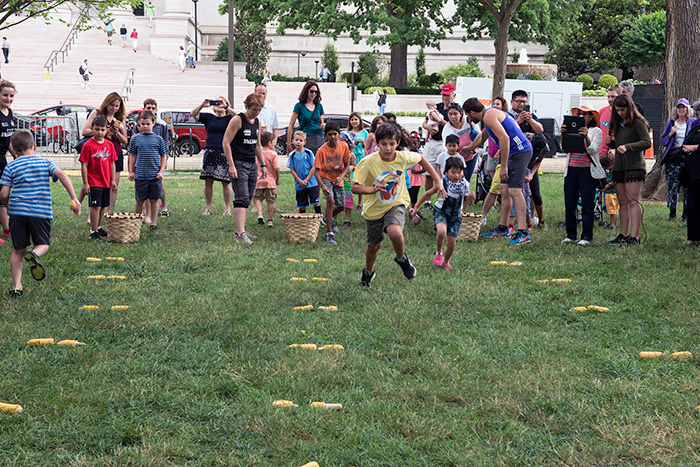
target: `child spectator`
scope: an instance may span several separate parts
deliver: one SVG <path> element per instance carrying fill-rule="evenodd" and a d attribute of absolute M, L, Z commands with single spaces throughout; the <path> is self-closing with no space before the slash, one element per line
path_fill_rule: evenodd
<path fill-rule="evenodd" d="M 347 144 L 339 140 L 340 130 L 339 125 L 334 122 L 330 122 L 325 125 L 324 132 L 327 142 L 320 147 L 316 154 L 314 165 L 316 169 L 315 176 L 324 194 L 326 201 L 325 217 L 321 224 L 327 226 L 326 242 L 332 245 L 337 245 L 334 235 L 338 230 L 334 217 L 344 209 L 345 195 L 343 187 L 343 177 L 355 168 L 351 163 L 350 152 Z"/>
<path fill-rule="evenodd" d="M 267 226 L 273 228 L 273 217 L 277 193 L 276 188 L 279 184 L 279 164 L 277 154 L 274 148 L 275 137 L 273 133 L 267 131 L 263 131 L 260 136 L 262 148 L 262 158 L 267 168 L 266 174 L 264 178 L 260 166 L 258 166 L 258 171 L 256 187 L 254 193 L 254 205 L 258 213 L 258 224 L 264 224 L 262 213 L 262 200 L 266 200 L 268 213 Z"/>
<path fill-rule="evenodd" d="M 158 105 L 156 100 L 152 98 L 146 98 L 143 103 L 143 110 L 150 111 L 156 117 L 156 122 L 153 128 L 153 133 L 162 137 L 166 144 L 166 165 L 163 170 L 167 169 L 167 155 L 169 155 L 170 131 L 166 122 L 158 117 Z M 161 199 L 159 203 L 161 210 L 161 217 L 167 217 L 170 215 L 166 198 L 166 191 L 164 181 L 161 181 Z M 145 210 L 147 222 L 150 222 L 150 204 L 145 204 Z M 138 126 L 135 127 L 135 133 L 138 133 Z"/>
<path fill-rule="evenodd" d="M 28 262 L 33 278 L 38 281 L 43 280 L 47 273 L 39 258 L 49 250 L 52 213 L 50 179 L 59 180 L 70 196 L 73 204 L 72 210 L 79 214 L 80 208 L 73 186 L 68 176 L 51 161 L 35 154 L 36 146 L 31 132 L 27 130 L 18 130 L 11 136 L 10 143 L 16 159 L 7 165 L 0 181 L 0 203 L 8 207 L 13 248 L 10 259 L 10 263 L 13 286 L 10 296 L 18 299 L 24 295 L 21 280 L 23 259 Z M 35 244 L 31 251 L 25 251 L 31 243 Z"/>
<path fill-rule="evenodd" d="M 379 125 L 388 121 L 386 117 L 380 115 L 374 118 L 371 124 L 365 146 L 366 148 L 365 155 L 371 154 L 377 150 L 377 143 L 375 137 L 375 132 Z"/>
<path fill-rule="evenodd" d="M 384 123 L 377 128 L 376 135 L 379 151 L 364 158 L 358 165 L 352 185 L 352 191 L 357 194 L 373 195 L 366 197 L 362 213 L 366 221 L 367 245 L 365 250 L 366 264 L 362 271 L 361 285 L 369 287 L 376 274 L 374 267 L 385 233 L 389 236 L 396 254 L 395 260 L 402 270 L 405 277 L 409 280 L 415 276 L 416 270 L 404 250 L 403 226 L 405 221 L 406 207 L 410 201 L 404 179 L 404 171 L 418 163 L 436 181 L 437 191 L 444 196 L 445 192 L 441 183 L 441 179 L 422 155 L 406 151 L 395 151 L 403 134 L 399 126 L 393 123 Z"/>
<path fill-rule="evenodd" d="M 98 240 L 102 237 L 106 237 L 107 233 L 101 226 L 104 210 L 110 203 L 110 189 L 116 190 L 116 164 L 117 156 L 113 143 L 105 139 L 108 123 L 104 117 L 98 116 L 93 120 L 91 125 L 93 136 L 83 144 L 79 160 L 81 164 L 81 171 L 83 183 L 82 191 L 89 195 L 89 205 L 91 233 L 89 239 Z"/>
<path fill-rule="evenodd" d="M 290 170 L 295 180 L 296 198 L 296 202 L 299 213 L 305 213 L 308 206 L 313 204 L 314 210 L 317 214 L 321 213 L 318 188 L 318 183 L 314 175 L 315 170 L 314 165 L 315 159 L 313 153 L 309 150 L 304 148 L 306 141 L 306 134 L 302 131 L 295 131 L 293 139 L 294 150 L 289 154 L 287 166 Z"/>
<path fill-rule="evenodd" d="M 164 139 L 152 132 L 156 117 L 150 111 L 144 111 L 138 116 L 137 123 L 140 132 L 133 137 L 129 149 L 129 180 L 135 181 L 135 194 L 136 200 L 135 213 L 142 214 L 144 202 L 148 201 L 150 205 L 151 226 L 150 231 L 157 231 L 158 200 L 161 196 L 163 173 L 165 169 L 167 148 Z"/>
<path fill-rule="evenodd" d="M 473 204 L 475 197 L 474 193 L 470 193 L 469 184 L 464 175 L 464 160 L 460 157 L 450 157 L 446 160 L 442 183 L 445 188 L 447 196 L 439 195 L 433 209 L 433 217 L 436 230 L 436 251 L 433 261 L 433 265 L 449 270 L 453 269 L 449 262 L 454 250 L 457 238 L 460 232 L 462 223 L 462 205 Z M 439 187 L 435 186 L 424 193 L 410 212 L 411 215 L 416 215 L 421 204 L 437 192 Z M 444 241 L 447 240 L 444 256 L 442 250 Z"/>
<path fill-rule="evenodd" d="M 615 189 L 615 185 L 612 181 L 612 170 L 614 159 L 614 152 L 607 152 L 600 155 L 600 161 L 601 165 L 606 172 L 606 176 L 607 184 L 603 191 L 605 194 L 605 208 L 610 218 L 609 223 L 606 228 L 618 228 L 619 201 L 618 201 Z"/>
<path fill-rule="evenodd" d="M 348 121 L 348 130 L 341 133 L 341 139 L 348 143 L 349 147 L 352 152 L 351 156 L 353 157 L 352 165 L 356 166 L 358 162 L 364 158 L 365 154 L 365 149 L 364 145 L 368 136 L 368 132 L 364 128 L 360 113 L 354 112 L 350 114 Z M 344 227 L 351 227 L 350 215 L 355 206 L 353 196 L 351 190 L 352 174 L 344 178 L 345 202 L 345 216 Z M 361 194 L 358 198 L 358 204 L 357 208 L 361 210 L 362 202 Z"/>
<path fill-rule="evenodd" d="M 459 153 L 459 136 L 452 134 L 445 137 L 445 149 L 440 152 L 437 158 L 436 163 L 437 167 L 436 172 L 440 174 L 444 172 L 445 163 L 448 158 L 455 157 L 461 157 L 464 163 L 464 160 Z"/>

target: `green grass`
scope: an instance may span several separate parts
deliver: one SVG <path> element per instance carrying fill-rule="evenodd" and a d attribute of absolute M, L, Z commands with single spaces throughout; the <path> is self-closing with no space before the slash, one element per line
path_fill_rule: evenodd
<path fill-rule="evenodd" d="M 321 242 L 296 246 L 285 241 L 279 218 L 273 230 L 250 221 L 249 230 L 260 237 L 252 247 L 235 243 L 232 218 L 223 218 L 221 194 L 217 185 L 214 216 L 203 217 L 202 183 L 193 177 L 167 178 L 172 217 L 160 220 L 156 236 L 143 229 L 140 243 L 128 245 L 89 242 L 85 214 L 78 219 L 68 211 L 66 193 L 54 187 L 53 245 L 44 260 L 49 277 L 36 284 L 25 267 L 25 298 L 10 300 L 9 261 L 2 274 L 0 349 L 4 376 L 0 380 L 0 401 L 23 404 L 24 415 L 0 415 L 0 466 L 299 466 L 313 460 L 328 466 L 630 466 L 653 465 L 685 466 L 698 464 L 700 369 L 696 361 L 639 360 L 641 350 L 690 351 L 700 356 L 699 251 L 685 246 L 685 231 L 681 222 L 667 223 L 664 205 L 645 206 L 646 245 L 625 249 L 604 244 L 614 233 L 596 228 L 592 247 L 559 244 L 565 233 L 555 226 L 563 216 L 562 176 L 548 175 L 542 178 L 549 231 L 535 231 L 532 244 L 513 248 L 501 240 L 458 243 L 451 272 L 433 267 L 434 237 L 431 222 L 406 226 L 407 250 L 419 270 L 414 281 L 404 280 L 387 242 L 380 253 L 375 281 L 369 291 L 358 286 L 363 263 L 364 227 L 359 215 L 353 212 L 353 227 L 338 234 L 335 249 Z M 26 340 L 39 337 L 77 339 L 88 344 L 80 348 L 27 347 Z M 279 205 L 287 213 L 294 207 L 292 176 L 283 173 Z M 287 345 L 305 343 L 345 345 L 343 352 L 292 351 Z M 132 209 L 133 185 L 122 182 L 119 203 L 122 210 Z M 344 404 L 343 411 L 314 411 L 308 407 L 313 400 Z M 610 313 L 574 313 L 571 307 L 592 304 L 610 307 Z M 294 305 L 339 305 L 339 311 L 293 311 Z M 86 263 L 86 256 L 124 256 L 124 263 Z M 332 283 L 290 283 L 291 276 L 332 278 Z M 89 274 L 126 275 L 127 281 L 88 281 Z M 563 286 L 536 284 L 536 279 L 569 278 L 574 282 Z M 300 406 L 292 409 L 272 408 L 274 399 L 290 399 Z M 493 267 L 490 260 L 523 261 L 522 267 Z M 318 258 L 317 264 L 285 262 L 286 258 Z M 127 311 L 111 311 L 110 305 L 131 305 Z M 100 305 L 97 311 L 82 310 L 81 305 Z"/>

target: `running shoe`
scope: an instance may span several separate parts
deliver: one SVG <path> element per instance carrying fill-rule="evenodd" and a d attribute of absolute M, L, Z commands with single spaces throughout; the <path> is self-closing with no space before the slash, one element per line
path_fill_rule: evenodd
<path fill-rule="evenodd" d="M 416 268 L 414 267 L 406 253 L 405 253 L 399 258 L 394 258 L 395 261 L 401 268 L 405 277 L 408 279 L 412 279 L 416 274 Z"/>
<path fill-rule="evenodd" d="M 236 233 L 235 235 L 235 239 L 239 242 L 243 242 L 249 245 L 250 245 L 254 244 L 248 232 L 247 231 L 240 234 Z"/>
<path fill-rule="evenodd" d="M 449 262 L 443 264 L 443 268 L 446 270 L 453 270 L 453 268 L 450 264 Z"/>
<path fill-rule="evenodd" d="M 531 238 L 529 234 L 530 233 L 519 231 L 518 231 L 514 237 L 510 240 L 509 239 L 508 244 L 515 245 L 525 244 L 531 242 Z"/>
<path fill-rule="evenodd" d="M 107 231 L 105 230 L 101 227 L 99 227 L 97 231 L 100 237 L 107 237 L 108 235 Z"/>
<path fill-rule="evenodd" d="M 590 245 L 591 241 L 583 239 L 581 239 L 578 243 L 577 241 L 577 245 L 581 246 L 585 246 Z"/>
<path fill-rule="evenodd" d="M 260 225 L 264 225 L 265 222 L 263 217 L 261 216 L 259 216 L 257 220 L 257 223 Z"/>
<path fill-rule="evenodd" d="M 487 238 L 506 237 L 510 236 L 509 230 L 508 229 L 504 230 L 500 230 L 497 228 L 492 231 L 480 234 L 480 237 Z"/>
<path fill-rule="evenodd" d="M 41 262 L 38 256 L 32 251 L 27 251 L 24 256 L 24 260 L 29 263 L 32 276 L 35 280 L 40 281 L 44 279 L 46 275 L 45 268 Z"/>
<path fill-rule="evenodd" d="M 433 260 L 433 264 L 438 267 L 444 266 L 443 265 L 443 256 L 442 252 L 436 252 L 436 253 Z"/>
<path fill-rule="evenodd" d="M 564 244 L 573 243 L 577 240 L 567 237 L 560 243 Z"/>
<path fill-rule="evenodd" d="M 97 231 L 92 231 L 90 234 L 89 239 L 92 240 L 98 240 L 101 238 L 99 232 Z"/>
<path fill-rule="evenodd" d="M 328 232 L 325 237 L 324 241 L 329 244 L 332 245 L 337 245 L 337 243 L 332 232 Z"/>
<path fill-rule="evenodd" d="M 610 244 L 624 244 L 627 238 L 628 237 L 622 234 L 618 234 L 618 236 L 614 239 L 608 242 Z"/>
<path fill-rule="evenodd" d="M 365 268 L 363 268 L 362 272 L 361 281 L 361 285 L 369 288 L 371 284 L 372 281 L 376 275 L 376 273 L 374 270 L 370 271 Z"/>
<path fill-rule="evenodd" d="M 268 219 L 266 222 L 267 227 L 268 227 L 272 228 L 274 224 L 273 223 L 273 219 Z"/>

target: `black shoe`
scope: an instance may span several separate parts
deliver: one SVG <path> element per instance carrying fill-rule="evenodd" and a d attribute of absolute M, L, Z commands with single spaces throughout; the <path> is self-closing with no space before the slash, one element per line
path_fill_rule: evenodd
<path fill-rule="evenodd" d="M 623 243 L 626 246 L 635 246 L 640 244 L 640 243 L 639 239 L 629 236 L 628 236 Z"/>
<path fill-rule="evenodd" d="M 168 217 L 170 216 L 170 212 L 167 210 L 162 210 L 161 213 L 161 217 Z"/>
<path fill-rule="evenodd" d="M 668 220 L 671 221 L 676 219 L 676 210 L 674 209 L 675 210 L 670 210 Z"/>
<path fill-rule="evenodd" d="M 627 238 L 628 237 L 621 234 L 617 234 L 619 235 L 614 239 L 613 240 L 608 242 L 610 244 L 623 244 L 626 242 Z"/>
<path fill-rule="evenodd" d="M 28 262 L 30 266 L 30 270 L 32 275 L 35 280 L 40 281 L 44 279 L 46 275 L 45 268 L 39 259 L 39 258 L 33 251 L 25 252 L 24 260 Z"/>
<path fill-rule="evenodd" d="M 540 220 L 537 226 L 537 229 L 541 230 L 545 230 L 549 227 L 548 226 L 544 220 Z"/>
<path fill-rule="evenodd" d="M 150 231 L 153 232 L 157 232 L 158 230 L 158 229 L 157 225 L 151 225 L 150 227 Z"/>
<path fill-rule="evenodd" d="M 394 259 L 401 268 L 405 277 L 408 279 L 412 279 L 416 274 L 416 268 L 412 264 L 406 253 L 404 253 L 402 257 Z"/>
<path fill-rule="evenodd" d="M 264 225 L 265 222 L 264 221 L 263 217 L 258 217 L 258 220 L 257 221 L 259 225 Z"/>
<path fill-rule="evenodd" d="M 99 240 L 101 237 L 99 231 L 91 231 L 89 239 L 92 240 Z"/>
<path fill-rule="evenodd" d="M 100 237 L 107 237 L 108 235 L 107 231 L 105 230 L 101 227 L 99 227 L 97 231 Z"/>
<path fill-rule="evenodd" d="M 372 281 L 376 275 L 376 273 L 374 270 L 370 271 L 363 267 L 361 281 L 361 285 L 369 288 L 371 284 Z"/>
<path fill-rule="evenodd" d="M 12 298 L 22 298 L 24 294 L 22 289 L 15 289 L 11 291 L 10 290 L 9 296 Z"/>

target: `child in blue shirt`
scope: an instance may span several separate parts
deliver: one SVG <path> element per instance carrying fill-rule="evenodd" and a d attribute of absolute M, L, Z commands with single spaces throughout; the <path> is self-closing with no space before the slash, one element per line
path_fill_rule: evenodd
<path fill-rule="evenodd" d="M 474 203 L 475 193 L 470 193 L 469 184 L 464 176 L 464 163 L 462 157 L 448 157 L 445 161 L 445 167 L 442 182 L 447 194 L 444 198 L 439 195 L 433 209 L 433 215 L 436 231 L 436 253 L 433 261 L 434 265 L 449 270 L 453 269 L 449 262 L 455 248 L 456 240 L 460 233 L 462 222 L 462 208 L 464 203 L 470 205 Z M 415 215 L 423 202 L 431 198 L 432 194 L 438 192 L 437 187 L 434 187 L 424 193 L 410 212 L 411 216 Z M 445 240 L 447 245 L 443 256 L 442 247 Z"/>
<path fill-rule="evenodd" d="M 295 131 L 293 139 L 294 150 L 289 154 L 287 166 L 290 170 L 295 180 L 296 197 L 297 207 L 300 213 L 305 213 L 308 206 L 313 205 L 315 213 L 320 214 L 321 212 L 318 187 L 318 183 L 314 175 L 315 171 L 314 164 L 315 159 L 313 153 L 309 150 L 304 148 L 306 141 L 306 134 L 302 131 Z"/>
<path fill-rule="evenodd" d="M 0 180 L 0 204 L 8 206 L 8 212 L 10 219 L 10 229 L 13 246 L 10 261 L 13 288 L 10 293 L 11 297 L 19 298 L 23 296 L 23 288 L 21 282 L 23 259 L 28 262 L 33 278 L 38 281 L 43 280 L 47 273 L 39 258 L 49 250 L 51 223 L 53 217 L 51 199 L 50 179 L 59 180 L 68 192 L 72 201 L 71 208 L 76 214 L 80 214 L 80 207 L 71 182 L 67 175 L 50 160 L 35 155 L 36 146 L 32 134 L 27 130 L 17 130 L 10 139 L 10 147 L 16 158 L 7 165 Z M 35 244 L 31 251 L 25 251 L 31 243 Z"/>
<path fill-rule="evenodd" d="M 138 117 L 137 122 L 139 133 L 133 137 L 129 149 L 129 180 L 135 181 L 135 190 L 136 200 L 135 213 L 142 214 L 144 202 L 148 201 L 150 205 L 151 231 L 157 231 L 158 201 L 161 197 L 163 173 L 166 165 L 167 146 L 163 138 L 153 133 L 153 129 L 155 122 L 155 115 L 148 111 L 143 111 Z"/>

